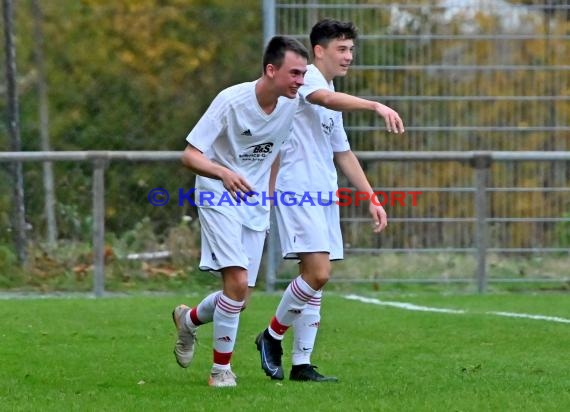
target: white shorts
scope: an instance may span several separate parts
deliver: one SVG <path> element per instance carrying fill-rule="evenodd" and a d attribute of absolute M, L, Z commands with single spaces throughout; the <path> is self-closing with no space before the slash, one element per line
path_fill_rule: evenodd
<path fill-rule="evenodd" d="M 201 225 L 201 251 L 200 270 L 213 272 L 219 276 L 221 269 L 233 266 L 242 267 L 248 271 L 248 287 L 254 287 L 256 282 L 263 252 L 266 231 L 255 231 L 226 216 L 213 208 L 205 208 L 199 207 L 198 211 Z"/>
<path fill-rule="evenodd" d="M 328 252 L 331 260 L 343 260 L 343 243 L 340 222 L 339 206 L 334 202 L 327 206 L 320 205 L 315 200 L 314 205 L 308 202 L 303 202 L 303 205 L 288 205 L 278 202 L 276 208 L 276 217 L 283 258 L 288 259 L 298 259 L 298 253 L 317 252 Z M 278 192 L 281 199 L 282 192 Z"/>

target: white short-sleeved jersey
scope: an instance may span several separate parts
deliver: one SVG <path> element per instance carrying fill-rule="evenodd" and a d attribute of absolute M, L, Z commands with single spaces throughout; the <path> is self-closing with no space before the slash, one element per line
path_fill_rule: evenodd
<path fill-rule="evenodd" d="M 255 94 L 255 82 L 247 82 L 230 87 L 219 93 L 201 118 L 186 138 L 187 142 L 201 151 L 209 159 L 243 176 L 258 193 L 267 193 L 271 166 L 284 142 L 291 134 L 291 127 L 298 104 L 299 98 L 290 99 L 285 97 L 280 97 L 276 107 L 271 114 L 265 113 L 260 107 Z M 243 202 L 239 203 L 233 199 L 223 186 L 222 181 L 201 176 L 196 176 L 195 204 L 199 207 L 214 207 L 223 214 L 233 218 L 252 230 L 266 230 L 269 226 L 269 201 L 262 201 L 260 195 L 249 201 L 250 205 Z"/>
<path fill-rule="evenodd" d="M 309 102 L 306 97 L 315 91 L 324 89 L 334 91 L 334 83 L 327 81 L 317 67 L 310 64 L 304 79 L 304 84 L 299 90 L 300 101 L 293 127 L 291 138 L 287 140 L 281 149 L 280 167 L 275 188 L 281 191 L 299 193 L 336 192 L 338 186 L 336 169 L 333 160 L 333 153 L 351 150 L 343 124 L 342 113 Z"/>

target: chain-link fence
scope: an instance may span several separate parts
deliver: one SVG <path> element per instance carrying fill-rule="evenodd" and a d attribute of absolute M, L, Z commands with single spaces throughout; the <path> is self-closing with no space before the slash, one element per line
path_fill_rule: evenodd
<path fill-rule="evenodd" d="M 359 30 L 354 62 L 347 76 L 336 80 L 336 90 L 379 101 L 398 110 L 406 124 L 406 135 L 395 137 L 384 132 L 383 120 L 362 112 L 345 114 L 345 124 L 353 151 L 521 150 L 566 151 L 570 146 L 570 39 L 568 34 L 570 7 L 567 2 L 467 1 L 394 2 L 288 1 L 266 1 L 267 18 L 272 19 L 266 36 L 275 33 L 292 35 L 308 44 L 308 32 L 318 19 L 327 17 L 354 22 Z M 390 278 L 394 281 L 403 281 L 395 270 L 384 271 L 381 266 L 394 260 L 393 253 L 402 253 L 398 267 L 412 266 L 410 278 L 420 282 L 425 268 L 438 259 L 446 263 L 431 271 L 430 279 L 443 281 L 452 277 L 469 277 L 477 264 L 467 258 L 449 258 L 455 253 L 471 255 L 476 236 L 473 169 L 466 163 L 364 161 L 364 168 L 372 184 L 382 191 L 423 192 L 415 205 L 398 203 L 386 205 L 390 220 L 390 229 L 378 237 L 370 233 L 366 209 L 347 207 L 341 209 L 345 249 L 348 255 L 356 254 L 355 263 L 380 252 L 383 256 L 374 260 L 378 269 L 361 272 L 362 279 Z M 489 250 L 495 254 L 489 268 L 491 278 L 511 281 L 549 278 L 566 279 L 570 271 L 560 262 L 547 269 L 546 260 L 568 255 L 568 238 L 570 210 L 569 162 L 507 162 L 490 164 L 492 179 L 488 182 L 489 210 Z M 423 259 L 416 265 L 410 264 L 422 252 L 434 253 L 430 259 Z M 340 278 L 352 270 L 349 264 L 338 269 Z M 272 273 L 278 270 L 270 263 L 268 270 Z"/>
<path fill-rule="evenodd" d="M 570 62 L 569 9 L 567 2 L 450 1 L 415 2 L 263 1 L 264 13 L 260 15 L 261 2 L 250 0 L 220 7 L 220 1 L 190 2 L 101 2 L 63 0 L 40 4 L 43 9 L 43 37 L 49 120 L 39 121 L 42 99 L 35 87 L 40 79 L 34 51 L 34 20 L 26 2 L 14 2 L 22 142 L 23 151 L 42 150 L 38 136 L 48 130 L 52 148 L 59 151 L 84 150 L 150 150 L 182 152 L 185 135 L 216 93 L 229 84 L 254 79 L 259 73 L 263 35 L 290 34 L 306 43 L 311 26 L 322 16 L 354 21 L 360 31 L 354 63 L 346 77 L 336 81 L 337 90 L 380 101 L 398 110 L 405 122 L 406 134 L 397 137 L 384 133 L 381 120 L 368 113 L 347 113 L 345 123 L 353 150 L 357 151 L 372 184 L 388 196 L 389 229 L 378 236 L 371 234 L 365 210 L 355 207 L 340 208 L 347 261 L 335 265 L 334 278 L 354 282 L 473 282 L 473 275 L 480 272 L 480 233 L 487 232 L 485 269 L 489 280 L 566 282 L 569 275 L 570 228 L 569 161 L 502 160 L 489 163 L 485 194 L 487 212 L 482 229 L 476 206 L 477 168 L 467 160 L 432 161 L 405 155 L 412 153 L 491 151 L 567 152 L 570 145 Z M 7 162 L 0 167 L 0 287 L 28 283 L 36 287 L 90 289 L 94 258 L 103 259 L 107 288 L 128 287 L 142 278 L 151 289 L 153 280 L 184 286 L 195 278 L 199 240 L 195 209 L 185 202 L 156 207 L 147 200 L 150 190 L 161 187 L 173 194 L 192 188 L 194 176 L 175 161 L 115 161 L 103 162 L 105 190 L 102 217 L 94 214 L 92 162 L 55 159 L 53 165 L 56 242 L 50 241 L 45 186 L 46 168 L 39 162 L 23 162 L 27 237 L 30 243 L 28 267 L 22 272 L 16 270 L 12 200 L 14 184 Z M 270 242 L 266 269 L 270 282 L 284 280 L 295 273 L 278 259 L 278 245 Z M 0 125 L 0 150 L 10 151 L 8 127 Z M 0 83 L 0 106 L 7 109 L 6 83 Z M 93 251 L 94 230 L 104 241 Z M 97 220 L 104 218 L 106 232 L 97 232 Z M 392 197 L 397 191 L 409 194 L 402 202 Z M 411 206 L 412 192 L 420 192 Z"/>

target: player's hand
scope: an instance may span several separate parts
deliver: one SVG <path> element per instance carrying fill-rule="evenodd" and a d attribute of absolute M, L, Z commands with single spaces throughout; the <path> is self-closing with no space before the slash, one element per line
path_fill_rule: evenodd
<path fill-rule="evenodd" d="M 228 169 L 223 175 L 222 178 L 223 186 L 230 194 L 234 199 L 238 200 L 238 193 L 240 198 L 244 198 L 246 193 L 253 191 L 253 187 L 249 184 L 245 178 L 238 174 Z"/>
<path fill-rule="evenodd" d="M 374 203 L 373 201 L 370 201 L 369 206 L 369 211 L 372 217 L 373 223 L 373 229 L 374 233 L 379 233 L 387 227 L 388 220 L 386 212 L 383 206 L 379 205 L 379 202 Z"/>
<path fill-rule="evenodd" d="M 397 112 L 389 107 L 379 103 L 379 105 L 376 110 L 379 116 L 383 118 L 385 122 L 387 131 L 392 132 L 399 134 L 404 133 L 404 127 L 403 122 Z"/>

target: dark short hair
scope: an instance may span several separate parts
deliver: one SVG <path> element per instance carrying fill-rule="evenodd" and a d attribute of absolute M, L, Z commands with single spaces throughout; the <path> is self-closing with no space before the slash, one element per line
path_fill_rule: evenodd
<path fill-rule="evenodd" d="M 284 36 L 275 36 L 271 38 L 266 47 L 263 56 L 263 71 L 265 74 L 265 69 L 269 63 L 278 68 L 282 65 L 285 57 L 286 51 L 291 51 L 309 60 L 309 54 L 305 46 L 300 42 L 292 37 Z"/>
<path fill-rule="evenodd" d="M 311 30 L 310 37 L 311 46 L 314 50 L 315 45 L 319 45 L 326 47 L 330 41 L 337 39 L 343 40 L 348 39 L 357 40 L 358 32 L 356 26 L 351 22 L 343 22 L 329 18 L 325 18 L 316 23 Z"/>

